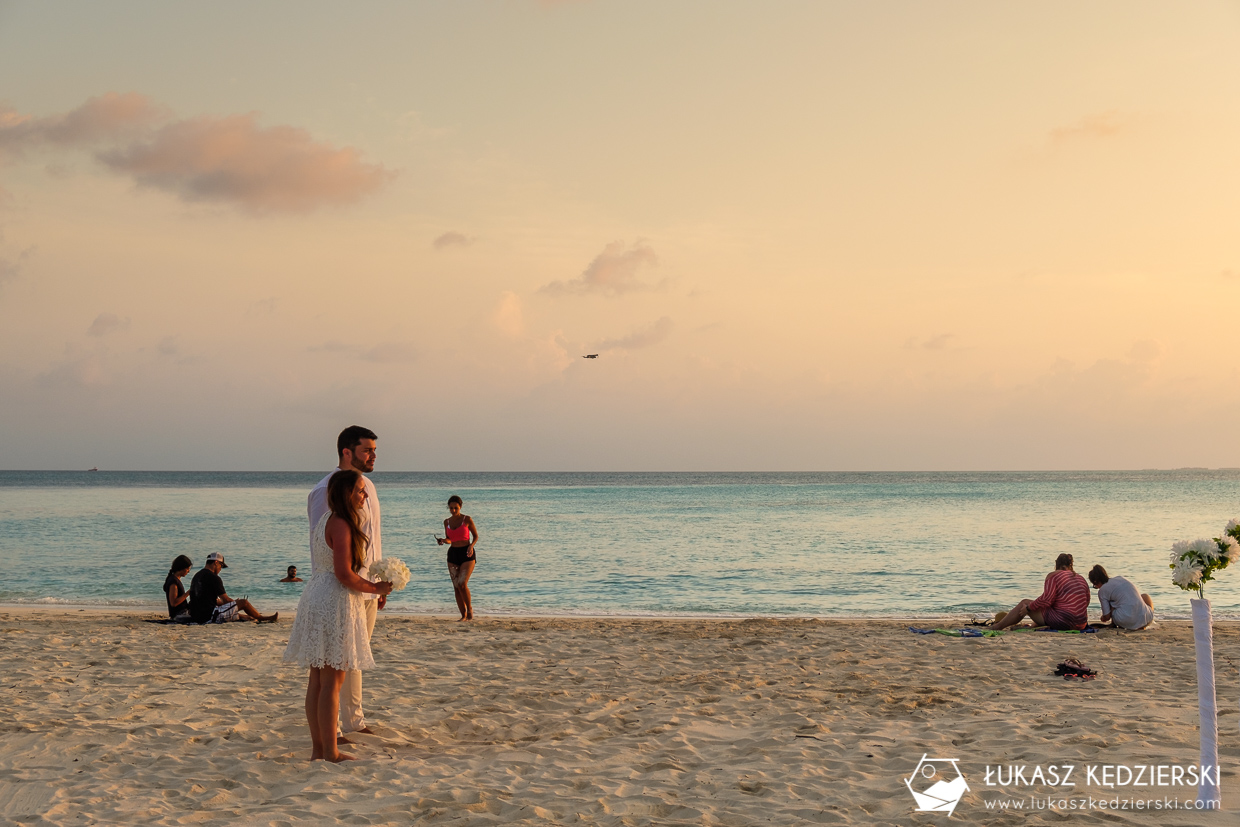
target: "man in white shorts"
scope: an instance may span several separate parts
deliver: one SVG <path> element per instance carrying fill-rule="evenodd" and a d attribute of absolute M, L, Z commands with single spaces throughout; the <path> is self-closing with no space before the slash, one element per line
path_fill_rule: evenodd
<path fill-rule="evenodd" d="M 278 620 L 278 612 L 268 616 L 261 615 L 247 599 L 234 600 L 227 594 L 220 576 L 221 570 L 227 567 L 222 554 L 213 552 L 209 554 L 204 568 L 194 575 L 190 588 L 190 613 L 192 622 L 200 624 L 248 620 L 271 622 Z"/>
<path fill-rule="evenodd" d="M 338 466 L 325 476 L 309 494 L 307 502 L 311 549 L 313 545 L 314 534 L 322 517 L 330 511 L 327 499 L 327 487 L 329 479 L 339 470 L 355 470 L 362 474 L 367 493 L 360 526 L 369 539 L 364 566 L 356 573 L 363 579 L 370 580 L 369 566 L 382 558 L 379 497 L 371 480 L 363 475 L 373 471 L 377 455 L 376 434 L 369 429 L 354 425 L 342 430 L 337 439 Z M 352 732 L 374 734 L 365 721 L 362 706 L 362 673 L 357 670 L 349 670 L 340 692 L 340 726 L 338 741 L 344 744 L 351 743 L 343 736 Z M 386 596 L 362 594 L 368 638 L 372 635 L 378 611 L 386 606 Z M 315 571 L 311 552 L 312 576 Z"/>

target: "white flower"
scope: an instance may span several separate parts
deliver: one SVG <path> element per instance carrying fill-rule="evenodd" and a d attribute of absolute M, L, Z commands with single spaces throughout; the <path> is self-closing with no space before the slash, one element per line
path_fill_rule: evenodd
<path fill-rule="evenodd" d="M 1227 524 L 1225 528 L 1225 534 L 1236 536 L 1237 532 L 1237 529 L 1240 529 L 1240 519 L 1232 518 Z"/>
<path fill-rule="evenodd" d="M 1179 560 L 1171 576 L 1174 584 L 1186 590 L 1199 587 L 1202 575 L 1202 569 L 1199 564 L 1189 559 Z"/>
<path fill-rule="evenodd" d="M 1180 561 L 1184 554 L 1189 551 L 1189 542 L 1181 540 L 1174 543 L 1172 549 L 1170 557 L 1170 562 L 1173 566 Z"/>
<path fill-rule="evenodd" d="M 1221 557 L 1225 558 L 1229 564 L 1240 560 L 1240 543 L 1234 537 L 1225 535 L 1219 542 Z"/>
<path fill-rule="evenodd" d="M 406 587 L 410 579 L 410 573 L 408 567 L 398 558 L 385 557 L 371 565 L 368 570 L 371 577 L 377 582 L 382 581 L 393 583 L 393 591 L 399 591 Z"/>
<path fill-rule="evenodd" d="M 1202 563 L 1209 564 L 1217 562 L 1220 556 L 1220 550 L 1218 545 L 1215 541 L 1200 538 L 1190 543 L 1189 548 Z"/>

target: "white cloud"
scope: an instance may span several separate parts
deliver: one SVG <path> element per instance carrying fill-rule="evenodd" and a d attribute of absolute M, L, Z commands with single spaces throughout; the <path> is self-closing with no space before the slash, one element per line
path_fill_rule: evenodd
<path fill-rule="evenodd" d="M 652 248 L 644 242 L 636 242 L 630 246 L 621 241 L 609 243 L 591 262 L 577 278 L 567 281 L 556 281 L 541 287 L 541 292 L 555 295 L 600 293 L 614 295 L 649 289 L 650 285 L 638 281 L 637 274 L 640 269 L 658 264 L 658 257 Z"/>

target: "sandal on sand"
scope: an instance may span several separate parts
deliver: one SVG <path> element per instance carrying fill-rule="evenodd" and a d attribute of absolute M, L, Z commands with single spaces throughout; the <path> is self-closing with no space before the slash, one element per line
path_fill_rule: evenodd
<path fill-rule="evenodd" d="M 1062 676 L 1067 680 L 1077 679 L 1088 680 L 1094 679 L 1097 674 L 1096 670 L 1090 669 L 1078 659 L 1074 657 L 1070 657 L 1058 664 L 1054 674 L 1058 676 Z"/>

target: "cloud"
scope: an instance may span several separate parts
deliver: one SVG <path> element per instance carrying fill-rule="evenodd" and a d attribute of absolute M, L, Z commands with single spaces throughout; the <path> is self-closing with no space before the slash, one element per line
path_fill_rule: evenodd
<path fill-rule="evenodd" d="M 278 297 L 269 297 L 256 301 L 250 304 L 246 311 L 247 316 L 262 315 L 271 315 L 275 313 L 279 305 L 280 301 Z"/>
<path fill-rule="evenodd" d="M 654 323 L 627 336 L 616 339 L 605 340 L 597 345 L 599 351 L 618 349 L 632 350 L 652 346 L 661 342 L 670 334 L 673 326 L 672 320 L 668 317 L 662 317 Z"/>
<path fill-rule="evenodd" d="M 17 259 L 0 258 L 0 285 L 19 278 L 24 265 L 33 253 L 35 248 L 30 247 L 18 254 Z"/>
<path fill-rule="evenodd" d="M 97 155 L 108 168 L 131 175 L 139 185 L 170 192 L 189 202 L 217 202 L 237 204 L 255 212 L 308 212 L 320 206 L 350 204 L 382 186 L 393 175 L 381 166 L 363 163 L 356 149 L 336 147 L 313 140 L 307 131 L 287 126 L 260 128 L 253 113 L 219 118 L 204 117 L 176 122 L 159 129 L 150 140 Z"/>
<path fill-rule="evenodd" d="M 178 342 L 177 337 L 170 335 L 161 339 L 157 347 L 159 353 L 164 356 L 175 356 L 180 354 L 180 348 Z"/>
<path fill-rule="evenodd" d="M 912 349 L 919 348 L 934 351 L 939 351 L 944 350 L 955 335 L 950 333 L 943 333 L 934 335 L 922 341 L 915 336 L 907 338 L 904 345 L 905 349 Z"/>
<path fill-rule="evenodd" d="M 361 354 L 360 358 L 366 361 L 381 363 L 405 363 L 415 361 L 417 357 L 416 349 L 410 343 L 394 342 L 386 342 L 378 344 Z"/>
<path fill-rule="evenodd" d="M 277 212 L 305 213 L 324 206 L 351 204 L 380 188 L 395 175 L 381 165 L 364 162 L 358 150 L 315 140 L 306 130 L 290 126 L 260 127 L 255 113 L 173 120 L 167 110 L 138 93 L 109 93 L 92 99 L 68 113 L 37 118 L 0 107 L 0 151 L 17 156 L 30 149 L 83 147 L 95 150 L 95 157 L 108 169 L 131 177 L 138 185 L 167 192 L 187 202 L 225 203 L 258 213 Z"/>
<path fill-rule="evenodd" d="M 441 250 L 452 247 L 467 247 L 474 243 L 472 239 L 459 232 L 453 231 L 443 233 L 432 241 L 433 248 L 437 250 Z"/>
<path fill-rule="evenodd" d="M 0 108 L 0 148 L 18 152 L 44 145 L 66 146 L 87 145 L 137 134 L 167 118 L 167 111 L 138 93 L 109 93 L 91 99 L 68 113 L 38 118 L 22 114 L 10 108 Z"/>
<path fill-rule="evenodd" d="M 129 318 L 122 318 L 112 313 L 100 313 L 95 319 L 86 332 L 89 336 L 98 337 L 104 337 L 114 332 L 127 329 L 130 324 Z"/>
<path fill-rule="evenodd" d="M 383 342 L 370 347 L 333 340 L 307 348 L 308 352 L 337 354 L 364 361 L 384 364 L 414 362 L 418 356 L 417 349 L 409 342 Z"/>
<path fill-rule="evenodd" d="M 1049 139 L 1052 144 L 1060 144 L 1071 141 L 1094 139 L 1103 139 L 1113 137 L 1125 129 L 1126 125 L 1117 112 L 1113 110 L 1106 112 L 1087 116 L 1070 125 L 1053 129 L 1049 133 Z"/>
<path fill-rule="evenodd" d="M 515 338 L 524 334 L 525 328 L 522 304 L 519 297 L 511 291 L 506 291 L 501 298 L 499 305 L 492 315 L 492 322 L 502 333 Z"/>
<path fill-rule="evenodd" d="M 638 281 L 637 276 L 639 268 L 657 265 L 658 259 L 652 248 L 644 242 L 636 242 L 630 247 L 620 240 L 607 245 L 577 278 L 565 282 L 556 281 L 542 287 L 539 291 L 553 295 L 601 293 L 611 295 L 650 289 L 650 285 Z"/>

